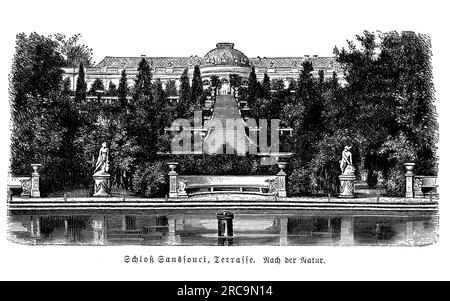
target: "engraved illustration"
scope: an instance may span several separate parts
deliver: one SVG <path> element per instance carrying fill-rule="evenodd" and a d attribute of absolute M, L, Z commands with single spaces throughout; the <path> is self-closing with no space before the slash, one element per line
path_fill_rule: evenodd
<path fill-rule="evenodd" d="M 106 53 L 100 62 L 94 63 L 93 51 L 80 35 L 17 33 L 14 57 L 10 73 L 11 159 L 8 174 L 8 236 L 10 241 L 32 245 L 205 245 L 228 246 L 264 245 L 292 246 L 313 245 L 351 246 L 420 246 L 434 244 L 438 238 L 439 197 L 437 144 L 438 126 L 433 84 L 431 42 L 426 34 L 407 31 L 372 32 L 364 31 L 346 41 L 334 41 L 337 47 L 326 50 L 329 56 L 301 55 L 294 57 L 246 56 L 245 44 L 219 41 L 209 49 L 198 49 L 199 55 L 189 55 L 180 48 L 178 57 L 140 56 L 118 57 Z"/>

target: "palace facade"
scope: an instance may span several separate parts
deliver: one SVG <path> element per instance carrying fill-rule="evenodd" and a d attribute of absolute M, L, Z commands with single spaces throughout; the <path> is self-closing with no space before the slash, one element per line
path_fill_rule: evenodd
<path fill-rule="evenodd" d="M 245 80 L 249 75 L 252 67 L 254 67 L 258 80 L 262 80 L 266 72 L 271 79 L 282 79 L 287 87 L 290 81 L 297 79 L 302 69 L 302 62 L 309 60 L 313 66 L 313 75 L 317 77 L 320 70 L 324 72 L 325 79 L 331 77 L 335 71 L 339 80 L 343 80 L 343 73 L 334 57 L 320 57 L 316 55 L 311 56 L 307 55 L 299 57 L 257 57 L 249 58 L 242 52 L 234 48 L 234 43 L 218 43 L 215 48 L 206 53 L 203 57 L 196 56 L 184 57 L 148 57 L 144 55 L 136 57 L 115 57 L 107 56 L 94 67 L 86 69 L 85 76 L 88 89 L 96 79 L 102 79 L 106 90 L 111 82 L 118 86 L 122 70 L 126 70 L 129 79 L 129 85 L 133 84 L 132 79 L 136 77 L 138 65 L 142 58 L 146 59 L 151 67 L 154 79 L 160 79 L 164 86 L 169 80 L 173 80 L 179 86 L 180 78 L 183 71 L 188 67 L 188 75 L 192 79 L 194 66 L 199 65 L 205 89 L 210 85 L 210 79 L 212 75 L 218 76 L 222 83 L 221 94 L 225 94 L 229 89 L 229 79 L 231 74 L 237 74 Z M 78 68 L 64 68 L 66 78 L 70 77 L 72 90 L 75 90 L 78 73 Z"/>

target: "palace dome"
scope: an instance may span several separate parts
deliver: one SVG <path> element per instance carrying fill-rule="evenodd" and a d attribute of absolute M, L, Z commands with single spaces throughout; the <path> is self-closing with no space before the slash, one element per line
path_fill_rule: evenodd
<path fill-rule="evenodd" d="M 245 55 L 240 51 L 234 48 L 234 43 L 216 43 L 216 48 L 208 52 L 204 57 L 202 61 L 202 65 L 230 65 L 246 67 L 250 66 L 250 62 L 246 55 Z"/>

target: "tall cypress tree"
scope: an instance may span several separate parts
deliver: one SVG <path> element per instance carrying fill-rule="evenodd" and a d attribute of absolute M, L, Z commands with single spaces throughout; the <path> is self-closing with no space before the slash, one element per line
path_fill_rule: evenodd
<path fill-rule="evenodd" d="M 266 72 L 264 75 L 261 91 L 261 97 L 266 98 L 270 98 L 270 92 L 271 88 L 270 79 Z"/>
<path fill-rule="evenodd" d="M 203 85 L 201 77 L 200 70 L 198 65 L 197 64 L 194 68 L 192 83 L 191 96 L 191 103 L 195 108 L 199 108 L 201 106 L 201 102 L 200 100 L 203 94 Z"/>
<path fill-rule="evenodd" d="M 121 74 L 121 77 L 119 82 L 119 86 L 117 90 L 118 99 L 121 106 L 122 107 L 126 106 L 127 104 L 127 97 L 129 90 L 127 81 L 127 77 L 126 70 L 124 69 Z"/>
<path fill-rule="evenodd" d="M 83 64 L 82 60 L 79 65 L 79 69 L 77 81 L 76 86 L 75 96 L 75 100 L 78 102 L 84 101 L 86 99 L 86 95 L 87 85 L 85 79 L 85 73 L 83 65 Z"/>
<path fill-rule="evenodd" d="M 176 107 L 177 117 L 180 118 L 187 118 L 189 114 L 189 105 L 191 97 L 191 90 L 189 82 L 188 71 L 187 67 L 183 72 L 180 79 L 179 98 L 179 99 L 178 103 Z"/>
<path fill-rule="evenodd" d="M 248 84 L 248 100 L 247 100 L 250 107 L 254 104 L 258 96 L 259 86 L 259 84 L 257 80 L 255 69 L 256 68 L 252 67 L 249 77 Z"/>
<path fill-rule="evenodd" d="M 135 80 L 135 89 L 134 93 L 135 97 L 139 97 L 143 95 L 146 96 L 151 96 L 152 90 L 152 75 L 150 66 L 144 57 L 139 64 L 138 69 L 138 74 Z"/>

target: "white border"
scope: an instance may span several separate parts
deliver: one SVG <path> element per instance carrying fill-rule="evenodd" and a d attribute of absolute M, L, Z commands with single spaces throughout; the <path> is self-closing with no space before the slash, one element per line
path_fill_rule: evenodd
<path fill-rule="evenodd" d="M 433 246 L 412 248 L 398 247 L 237 247 L 230 248 L 204 247 L 34 247 L 15 244 L 6 241 L 6 193 L 2 195 L 0 219 L 0 280 L 439 280 L 449 279 L 449 255 L 448 190 L 445 185 L 448 180 L 449 160 L 444 154 L 449 154 L 449 119 L 445 115 L 449 111 L 447 75 L 449 71 L 448 8 L 445 1 L 401 1 L 383 0 L 366 2 L 356 1 L 226 1 L 122 1 L 17 1 L 2 3 L 0 21 L 2 47 L 0 56 L 1 72 L 0 132 L 2 144 L 1 153 L 0 186 L 7 188 L 5 183 L 9 152 L 7 145 L 9 134 L 8 76 L 14 51 L 15 35 L 20 32 L 48 34 L 59 32 L 69 35 L 81 32 L 86 43 L 93 48 L 98 63 L 104 55 L 138 56 L 142 54 L 161 56 L 203 55 L 218 42 L 230 41 L 249 56 L 294 56 L 307 54 L 330 55 L 334 45 L 345 46 L 346 39 L 352 39 L 364 30 L 411 30 L 427 34 L 432 38 L 434 78 L 440 126 L 440 156 L 441 210 L 440 241 Z M 123 264 L 122 259 L 125 254 L 227 255 L 232 256 L 246 255 L 323 256 L 328 262 L 324 265 L 236 266 L 130 265 Z"/>

